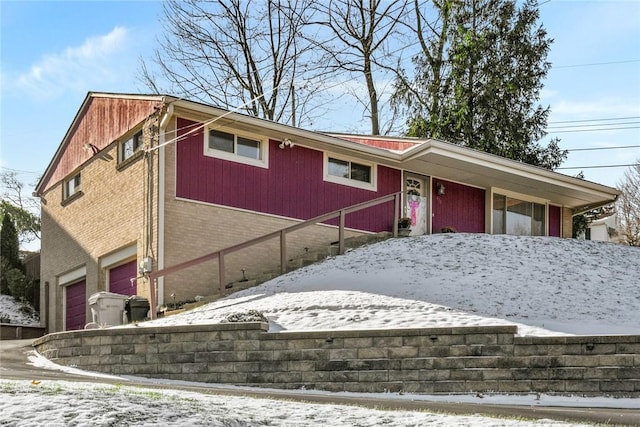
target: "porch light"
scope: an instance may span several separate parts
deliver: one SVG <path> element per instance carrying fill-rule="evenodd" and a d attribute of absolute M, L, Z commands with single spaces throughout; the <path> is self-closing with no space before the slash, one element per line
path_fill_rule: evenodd
<path fill-rule="evenodd" d="M 439 182 L 436 185 L 436 189 L 437 195 L 441 196 L 445 194 L 445 185 Z"/>

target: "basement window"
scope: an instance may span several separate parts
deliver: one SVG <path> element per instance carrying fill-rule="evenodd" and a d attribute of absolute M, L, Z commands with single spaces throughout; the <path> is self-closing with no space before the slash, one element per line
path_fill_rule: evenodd
<path fill-rule="evenodd" d="M 241 135 L 217 129 L 209 129 L 205 138 L 205 155 L 218 158 L 260 167 L 267 167 L 268 144 L 261 139 L 248 135 Z"/>

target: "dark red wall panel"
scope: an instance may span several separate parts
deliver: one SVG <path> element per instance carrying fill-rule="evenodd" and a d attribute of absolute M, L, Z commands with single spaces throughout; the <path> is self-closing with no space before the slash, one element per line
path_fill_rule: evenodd
<path fill-rule="evenodd" d="M 433 179 L 432 198 L 433 210 L 432 227 L 433 233 L 440 233 L 443 227 L 454 227 L 458 232 L 485 233 L 485 190 L 467 186 L 460 184 L 442 180 Z M 442 184 L 446 192 L 442 195 L 438 195 L 437 190 L 438 184 Z"/>
<path fill-rule="evenodd" d="M 201 131 L 190 135 L 177 144 L 176 196 L 183 198 L 305 220 L 334 210 L 396 192 L 401 190 L 401 174 L 399 170 L 378 166 L 377 188 L 375 192 L 323 181 L 323 153 L 297 145 L 292 148 L 279 149 L 279 141 L 269 141 L 269 169 L 222 160 L 204 155 L 203 135 Z M 370 231 L 392 230 L 393 202 L 378 206 L 346 216 L 348 227 Z M 192 122 L 178 118 L 178 128 L 184 134 Z"/>
<path fill-rule="evenodd" d="M 557 237 L 561 237 L 561 208 L 557 206 L 549 206 L 549 236 Z"/>

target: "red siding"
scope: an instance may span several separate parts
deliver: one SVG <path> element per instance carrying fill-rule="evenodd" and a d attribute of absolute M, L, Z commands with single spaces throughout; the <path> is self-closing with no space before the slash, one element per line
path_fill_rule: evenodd
<path fill-rule="evenodd" d="M 74 330 L 83 329 L 86 323 L 86 306 L 87 302 L 86 291 L 86 285 L 84 280 L 81 281 L 66 287 L 66 317 L 65 330 Z"/>
<path fill-rule="evenodd" d="M 458 232 L 485 233 L 485 190 L 471 187 L 447 181 L 434 179 L 432 191 L 433 209 L 432 227 L 433 233 L 439 233 L 443 227 L 454 227 Z M 445 194 L 441 195 L 437 195 L 437 183 L 444 185 L 445 190 Z"/>
<path fill-rule="evenodd" d="M 557 206 L 549 206 L 549 236 L 557 237 L 561 237 L 561 208 Z"/>
<path fill-rule="evenodd" d="M 137 284 L 135 280 L 132 285 L 131 279 L 137 277 L 137 265 L 135 260 L 109 270 L 109 292 L 125 295 L 136 295 L 137 289 Z"/>
<path fill-rule="evenodd" d="M 135 98 L 116 97 L 90 97 L 84 105 L 75 120 L 74 127 L 70 129 L 66 138 L 62 143 L 60 156 L 53 159 L 49 175 L 42 180 L 42 193 L 54 185 L 94 155 L 91 149 L 82 148 L 87 144 L 91 144 L 100 150 L 105 148 L 126 133 L 151 114 L 161 105 L 160 101 Z"/>
<path fill-rule="evenodd" d="M 184 198 L 299 219 L 306 219 L 344 207 L 402 190 L 400 170 L 378 166 L 378 190 L 374 192 L 323 181 L 323 153 L 297 145 L 293 148 L 280 149 L 277 141 L 269 141 L 269 169 L 209 157 L 203 154 L 203 134 L 200 130 L 177 144 L 176 196 Z M 392 225 L 393 204 L 392 202 L 367 210 L 347 215 L 347 227 L 371 231 L 390 230 Z M 177 126 L 184 133 L 191 122 L 179 118 Z"/>
<path fill-rule="evenodd" d="M 413 141 L 393 140 L 385 138 L 366 137 L 346 135 L 340 135 L 340 138 L 348 140 L 365 145 L 391 150 L 402 151 L 406 150 L 415 146 L 423 143 L 423 141 Z"/>

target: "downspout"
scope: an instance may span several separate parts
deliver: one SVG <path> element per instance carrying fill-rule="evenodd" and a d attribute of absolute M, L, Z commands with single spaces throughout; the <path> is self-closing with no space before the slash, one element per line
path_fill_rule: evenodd
<path fill-rule="evenodd" d="M 174 106 L 171 102 L 167 107 L 165 113 L 160 120 L 159 133 L 159 143 L 160 147 L 158 151 L 158 158 L 159 162 L 158 169 L 158 253 L 157 268 L 162 270 L 165 266 L 165 252 L 164 248 L 165 240 L 165 195 L 166 169 L 165 165 L 166 157 L 165 149 L 166 137 L 166 129 L 174 113 Z M 157 306 L 164 304 L 164 277 L 157 278 Z"/>

